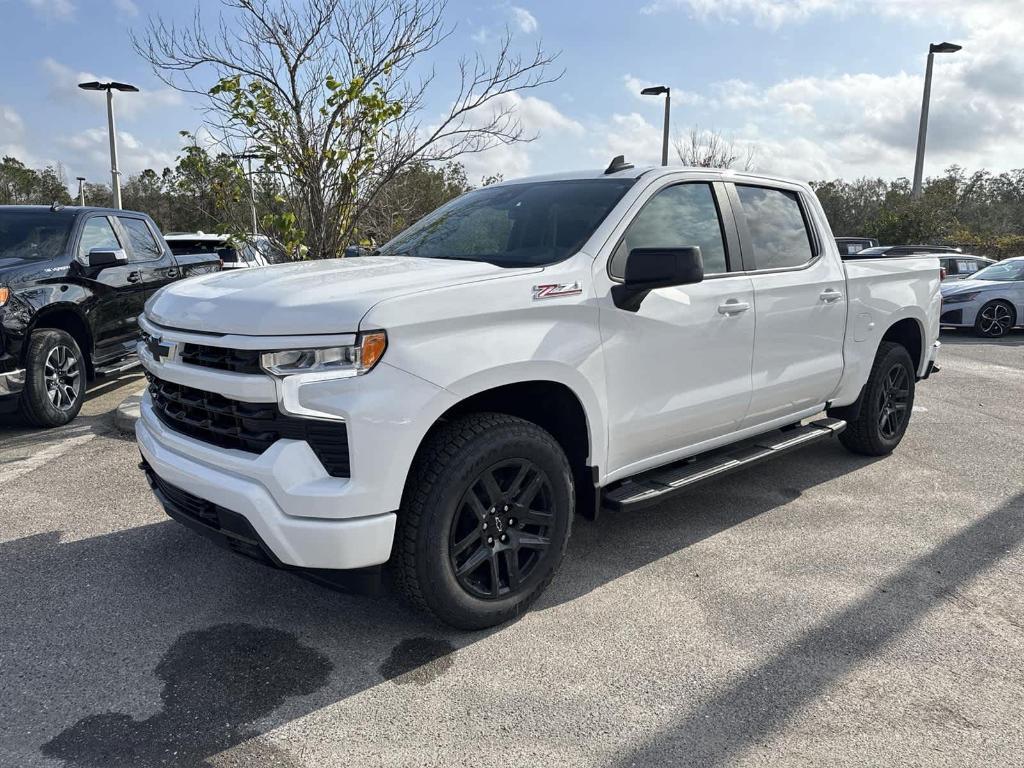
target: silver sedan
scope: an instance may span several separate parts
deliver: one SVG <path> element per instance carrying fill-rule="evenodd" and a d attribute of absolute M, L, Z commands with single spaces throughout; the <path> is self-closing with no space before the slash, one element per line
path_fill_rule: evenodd
<path fill-rule="evenodd" d="M 941 326 L 972 327 L 979 336 L 994 338 L 1003 336 L 1016 326 L 1024 324 L 1024 257 L 1016 257 L 996 263 L 977 272 L 966 279 L 941 285 L 942 303 Z"/>

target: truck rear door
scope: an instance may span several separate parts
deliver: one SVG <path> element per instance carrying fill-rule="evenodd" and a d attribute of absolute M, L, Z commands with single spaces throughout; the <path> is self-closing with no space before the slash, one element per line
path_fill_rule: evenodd
<path fill-rule="evenodd" d="M 140 285 L 144 297 L 143 302 L 157 290 L 178 277 L 178 270 L 171 252 L 158 237 L 145 217 L 125 213 L 115 216 L 128 251 L 129 264 L 133 269 L 133 275 Z"/>
<path fill-rule="evenodd" d="M 756 324 L 753 355 L 751 404 L 742 428 L 752 427 L 823 404 L 837 386 L 842 375 L 847 306 L 845 272 L 835 252 L 826 246 L 826 237 L 832 237 L 814 225 L 815 217 L 812 203 L 798 186 L 746 183 L 729 186 L 743 250 L 753 284 Z"/>

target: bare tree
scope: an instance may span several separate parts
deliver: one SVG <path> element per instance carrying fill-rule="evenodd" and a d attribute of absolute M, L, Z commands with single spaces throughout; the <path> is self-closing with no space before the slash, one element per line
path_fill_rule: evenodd
<path fill-rule="evenodd" d="M 214 135 L 232 147 L 256 148 L 267 156 L 266 169 L 284 181 L 295 215 L 263 223 L 292 227 L 305 238 L 313 257 L 336 256 L 355 235 L 361 217 L 383 187 L 413 162 L 445 162 L 499 145 L 532 140 L 517 117 L 514 94 L 558 80 L 562 73 L 548 74 L 556 55 L 548 55 L 539 46 L 528 56 L 518 54 L 507 31 L 492 61 L 477 55 L 459 61 L 447 112 L 436 119 L 424 115 L 429 93 L 434 89 L 436 72 L 425 59 L 453 30 L 444 23 L 445 0 L 221 0 L 223 8 L 218 26 L 201 22 L 198 7 L 192 23 L 181 28 L 154 16 L 133 44 L 164 82 L 180 90 L 208 97 L 206 124 Z"/>
<path fill-rule="evenodd" d="M 727 139 L 721 134 L 714 131 L 703 130 L 694 126 L 685 136 L 677 136 L 674 141 L 674 147 L 681 163 L 686 166 L 712 168 L 737 168 L 744 171 L 754 170 L 756 154 L 756 145 L 748 144 L 744 147 L 738 147 L 733 139 Z"/>

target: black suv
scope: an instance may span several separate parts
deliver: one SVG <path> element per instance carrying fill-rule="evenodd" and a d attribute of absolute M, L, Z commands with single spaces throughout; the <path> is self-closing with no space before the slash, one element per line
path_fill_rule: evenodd
<path fill-rule="evenodd" d="M 153 221 L 145 214 L 129 211 L 82 207 L 0 206 L 0 413 L 18 410 L 35 426 L 56 427 L 72 420 L 81 408 L 88 379 L 132 367 L 139 331 L 136 320 L 149 296 L 161 286 L 186 276 L 220 270 L 216 255 L 206 254 L 174 257 Z"/>

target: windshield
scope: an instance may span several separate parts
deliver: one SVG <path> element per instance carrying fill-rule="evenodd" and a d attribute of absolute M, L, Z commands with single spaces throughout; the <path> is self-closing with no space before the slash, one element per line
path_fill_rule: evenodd
<path fill-rule="evenodd" d="M 50 211 L 22 210 L 9 210 L 0 211 L 0 258 L 11 258 L 37 260 L 49 260 L 55 258 L 64 252 L 74 217 Z"/>
<path fill-rule="evenodd" d="M 578 250 L 635 181 L 631 179 L 587 179 L 579 180 L 527 183 L 478 189 L 460 197 L 430 214 L 418 223 L 395 238 L 377 252 L 383 255 L 454 259 L 487 262 L 503 267 L 544 266 L 561 261 Z"/>
<path fill-rule="evenodd" d="M 1012 281 L 1020 280 L 1024 280 L 1024 260 L 994 264 L 978 271 L 972 275 L 964 279 L 969 280 Z"/>

